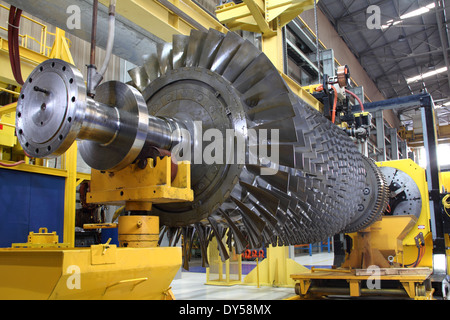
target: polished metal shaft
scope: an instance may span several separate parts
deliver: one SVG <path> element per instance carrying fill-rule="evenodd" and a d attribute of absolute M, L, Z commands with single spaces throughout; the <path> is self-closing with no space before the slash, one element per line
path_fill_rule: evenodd
<path fill-rule="evenodd" d="M 81 128 L 77 137 L 78 140 L 87 140 L 96 142 L 104 146 L 107 146 L 120 136 L 125 135 L 128 130 L 123 130 L 125 125 L 122 120 L 117 106 L 109 106 L 103 103 L 98 102 L 88 97 L 86 100 L 86 106 L 84 118 Z M 152 146 L 168 150 L 172 147 L 173 141 L 172 133 L 179 127 L 178 123 L 173 119 L 150 116 L 149 114 L 148 119 L 148 125 L 147 136 L 145 139 L 145 145 Z M 132 114 L 122 112 L 122 118 L 137 116 Z"/>
<path fill-rule="evenodd" d="M 120 116 L 117 108 L 108 106 L 102 103 L 97 102 L 88 97 L 86 101 L 86 108 L 83 122 L 79 133 L 77 139 L 82 140 L 89 140 L 97 142 L 104 145 L 107 145 L 115 139 L 120 129 Z"/>

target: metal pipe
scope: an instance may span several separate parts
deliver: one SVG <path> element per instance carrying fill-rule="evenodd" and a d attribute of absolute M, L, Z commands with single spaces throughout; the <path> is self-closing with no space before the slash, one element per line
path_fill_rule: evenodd
<path fill-rule="evenodd" d="M 314 0 L 314 16 L 315 22 L 316 48 L 316 57 L 318 73 L 318 83 L 321 83 L 320 62 L 320 52 L 319 41 L 318 26 L 317 7 L 317 0 Z"/>
<path fill-rule="evenodd" d="M 112 55 L 113 46 L 114 42 L 115 28 L 115 10 L 116 0 L 110 0 L 109 11 L 108 32 L 108 36 L 106 48 L 106 53 L 104 61 L 102 66 L 99 72 L 96 71 L 95 62 L 95 46 L 96 42 L 95 39 L 97 19 L 98 4 L 96 0 L 94 3 L 93 10 L 92 29 L 90 65 L 88 67 L 88 71 L 87 88 L 88 96 L 93 97 L 95 94 L 95 90 L 102 80 L 107 69 Z"/>
<path fill-rule="evenodd" d="M 102 66 L 99 72 L 99 74 L 103 77 L 107 69 L 109 62 L 111 58 L 114 41 L 115 31 L 115 10 L 116 0 L 112 0 L 110 1 L 109 10 L 108 35 L 105 58 Z"/>
<path fill-rule="evenodd" d="M 96 33 L 98 5 L 98 0 L 94 0 L 93 5 L 92 18 L 91 37 L 90 59 L 90 65 L 95 65 L 95 58 L 96 38 Z"/>
<path fill-rule="evenodd" d="M 96 33 L 98 6 L 98 0 L 94 0 L 93 5 L 92 16 L 91 37 L 90 58 L 90 62 L 87 68 L 87 95 L 94 98 L 95 93 L 93 83 L 93 79 L 96 72 L 95 61 L 96 38 Z"/>

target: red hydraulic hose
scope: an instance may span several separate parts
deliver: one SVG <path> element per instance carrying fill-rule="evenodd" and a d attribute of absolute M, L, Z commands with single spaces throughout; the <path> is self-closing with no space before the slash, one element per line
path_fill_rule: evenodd
<path fill-rule="evenodd" d="M 13 74 L 16 82 L 23 86 L 24 83 L 21 72 L 20 60 L 19 45 L 19 24 L 22 11 L 21 9 L 17 9 L 13 6 L 11 6 L 9 15 L 8 28 L 8 45 L 10 61 Z"/>
<path fill-rule="evenodd" d="M 0 162 L 0 166 L 7 167 L 12 167 L 25 163 L 25 161 L 24 160 L 20 160 L 20 161 L 14 163 L 8 164 L 10 163 L 6 163 Z"/>
<path fill-rule="evenodd" d="M 364 112 L 364 109 L 363 104 L 357 95 L 356 95 L 352 92 L 346 89 L 345 88 L 345 92 L 349 94 L 355 98 L 359 103 L 360 104 L 361 112 Z"/>

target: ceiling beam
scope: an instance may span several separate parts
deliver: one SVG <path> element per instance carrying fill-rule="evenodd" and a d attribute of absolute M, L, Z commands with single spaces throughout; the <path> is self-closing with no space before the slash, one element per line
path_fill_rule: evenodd
<path fill-rule="evenodd" d="M 439 49 L 426 52 L 418 53 L 411 53 L 404 56 L 381 55 L 369 54 L 371 55 L 367 54 L 363 57 L 366 58 L 372 58 L 383 59 L 393 61 L 400 61 L 405 59 L 414 58 L 421 56 L 432 55 L 443 55 L 445 51 L 441 48 L 439 48 Z M 446 48 L 445 50 L 447 53 L 450 49 L 450 48 Z"/>
<path fill-rule="evenodd" d="M 397 39 L 392 41 L 391 41 L 375 47 L 368 48 L 364 50 L 363 50 L 358 54 L 361 56 L 363 56 L 376 50 L 391 46 L 392 44 L 396 44 L 400 41 Z M 437 25 L 434 25 L 426 27 L 422 30 L 407 35 L 402 39 L 406 40 L 408 39 L 422 34 L 428 30 L 435 29 L 437 28 Z"/>
<path fill-rule="evenodd" d="M 363 9 L 356 10 L 351 12 L 347 11 L 347 14 L 345 14 L 336 19 L 335 18 L 336 22 L 350 18 L 352 18 L 351 19 L 357 15 L 362 13 L 366 13 L 367 9 L 368 8 L 361 8 Z M 380 6 L 385 3 L 388 2 L 392 1 L 390 0 L 381 0 L 376 3 L 372 4 L 375 5 Z M 321 3 L 319 0 L 319 5 L 321 5 Z"/>

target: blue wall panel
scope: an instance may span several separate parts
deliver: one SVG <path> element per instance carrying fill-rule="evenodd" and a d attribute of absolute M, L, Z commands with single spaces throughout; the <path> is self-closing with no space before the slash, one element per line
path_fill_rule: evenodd
<path fill-rule="evenodd" d="M 65 179 L 61 177 L 57 177 L 11 170 L 0 169 L 0 247 L 10 247 L 12 243 L 22 243 L 27 242 L 27 236 L 30 231 L 38 232 L 39 228 L 46 227 L 49 232 L 56 231 L 59 237 L 59 242 L 62 242 L 64 211 L 64 193 Z"/>

